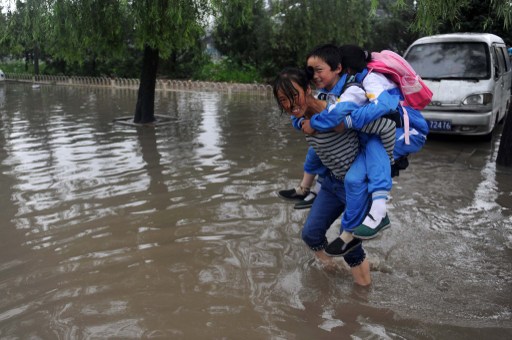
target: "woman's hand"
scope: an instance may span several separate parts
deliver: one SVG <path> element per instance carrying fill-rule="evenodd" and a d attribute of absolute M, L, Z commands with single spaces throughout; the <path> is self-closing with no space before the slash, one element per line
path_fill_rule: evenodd
<path fill-rule="evenodd" d="M 302 123 L 302 129 L 303 133 L 311 135 L 312 134 L 316 133 L 316 130 L 312 128 L 310 124 L 310 120 L 309 119 L 305 119 Z"/>
<path fill-rule="evenodd" d="M 334 128 L 334 132 L 335 131 L 339 133 L 341 133 L 345 131 L 345 127 L 343 122 L 341 123 L 337 126 Z"/>

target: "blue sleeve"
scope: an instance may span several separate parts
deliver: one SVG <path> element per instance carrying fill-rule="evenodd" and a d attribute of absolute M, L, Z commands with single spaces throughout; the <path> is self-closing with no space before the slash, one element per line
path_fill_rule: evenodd
<path fill-rule="evenodd" d="M 356 130 L 360 130 L 365 125 L 397 109 L 400 99 L 398 95 L 393 95 L 386 91 L 385 91 L 380 94 L 378 98 L 363 106 L 356 109 L 348 116 L 344 117 L 344 123 L 347 128 L 352 128 Z"/>
<path fill-rule="evenodd" d="M 294 116 L 291 116 L 292 124 L 293 127 L 298 130 L 301 131 L 302 125 L 302 121 L 305 119 L 302 117 L 298 118 Z"/>
<path fill-rule="evenodd" d="M 332 130 L 344 121 L 345 116 L 349 114 L 355 110 L 360 107 L 356 103 L 348 101 L 343 102 L 339 102 L 332 106 L 330 111 L 326 109 L 319 113 L 314 115 L 313 116 L 310 121 L 311 127 L 316 130 L 320 132 L 326 132 Z"/>

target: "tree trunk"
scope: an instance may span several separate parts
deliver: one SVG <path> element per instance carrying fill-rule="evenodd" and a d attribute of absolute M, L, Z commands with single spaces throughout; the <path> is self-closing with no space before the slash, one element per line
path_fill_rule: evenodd
<path fill-rule="evenodd" d="M 505 121 L 501 138 L 500 143 L 498 154 L 496 162 L 500 165 L 507 166 L 512 166 L 512 108 L 510 108 Z"/>
<path fill-rule="evenodd" d="M 134 119 L 134 123 L 143 124 L 155 122 L 154 109 L 154 104 L 156 80 L 157 69 L 158 67 L 159 53 L 158 49 L 154 49 L 146 45 L 144 49 L 143 63 L 139 89 Z"/>
<path fill-rule="evenodd" d="M 40 50 L 38 46 L 37 45 L 34 49 L 33 56 L 34 69 L 34 73 L 35 75 L 39 75 L 40 74 L 39 63 L 39 58 Z"/>
<path fill-rule="evenodd" d="M 30 56 L 28 51 L 25 51 L 25 72 L 28 73 L 28 71 L 30 60 Z"/>

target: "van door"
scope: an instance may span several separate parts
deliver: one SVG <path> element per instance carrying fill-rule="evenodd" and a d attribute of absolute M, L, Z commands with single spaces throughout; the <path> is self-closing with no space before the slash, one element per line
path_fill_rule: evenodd
<path fill-rule="evenodd" d="M 493 65 L 493 76 L 495 81 L 494 88 L 494 95 L 497 99 L 493 101 L 496 107 L 492 109 L 498 111 L 495 111 L 498 116 L 495 121 L 499 121 L 504 116 L 504 112 L 506 112 L 507 104 L 509 97 L 508 93 L 505 89 L 506 87 L 504 79 L 505 77 L 505 64 L 502 55 L 500 47 L 493 43 L 492 49 L 492 53 L 494 58 Z"/>
<path fill-rule="evenodd" d="M 508 112 L 512 104 L 511 100 L 512 92 L 511 94 L 512 88 L 512 67 L 506 46 L 502 45 L 500 48 L 503 57 L 504 67 L 503 75 L 504 81 L 504 96 L 506 100 L 506 104 L 508 107 L 504 113 L 504 116 Z"/>
<path fill-rule="evenodd" d="M 497 116 L 503 105 L 503 89 L 502 91 L 503 85 L 503 79 L 501 76 L 501 69 L 498 60 L 498 56 L 495 43 L 490 47 L 491 51 L 491 70 L 492 74 L 491 78 L 493 86 L 493 123 L 495 123 Z"/>

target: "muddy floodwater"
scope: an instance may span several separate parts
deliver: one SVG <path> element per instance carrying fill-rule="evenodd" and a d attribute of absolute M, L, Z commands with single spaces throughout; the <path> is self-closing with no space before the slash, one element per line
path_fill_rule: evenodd
<path fill-rule="evenodd" d="M 52 86 L 3 82 L 0 91 L 0 339 L 290 339 L 512 339 L 512 168 L 500 168 L 495 163 L 502 125 L 491 142 L 468 138 L 430 138 L 421 153 L 411 157 L 409 169 L 396 178 L 388 206 L 392 226 L 377 238 L 364 243 L 371 262 L 373 283 L 369 290 L 356 287 L 341 258 L 336 270 L 328 270 L 317 264 L 299 236 L 309 210 L 293 210 L 293 205 L 278 198 L 276 191 L 298 184 L 307 147 L 302 135 L 292 129 L 288 117 L 279 112 L 271 95 L 183 91 L 157 93 L 156 113 L 170 116 L 170 124 L 140 128 L 113 123 L 114 119 L 134 114 L 136 91 Z M 329 229 L 328 239 L 337 237 L 338 222 Z"/>

